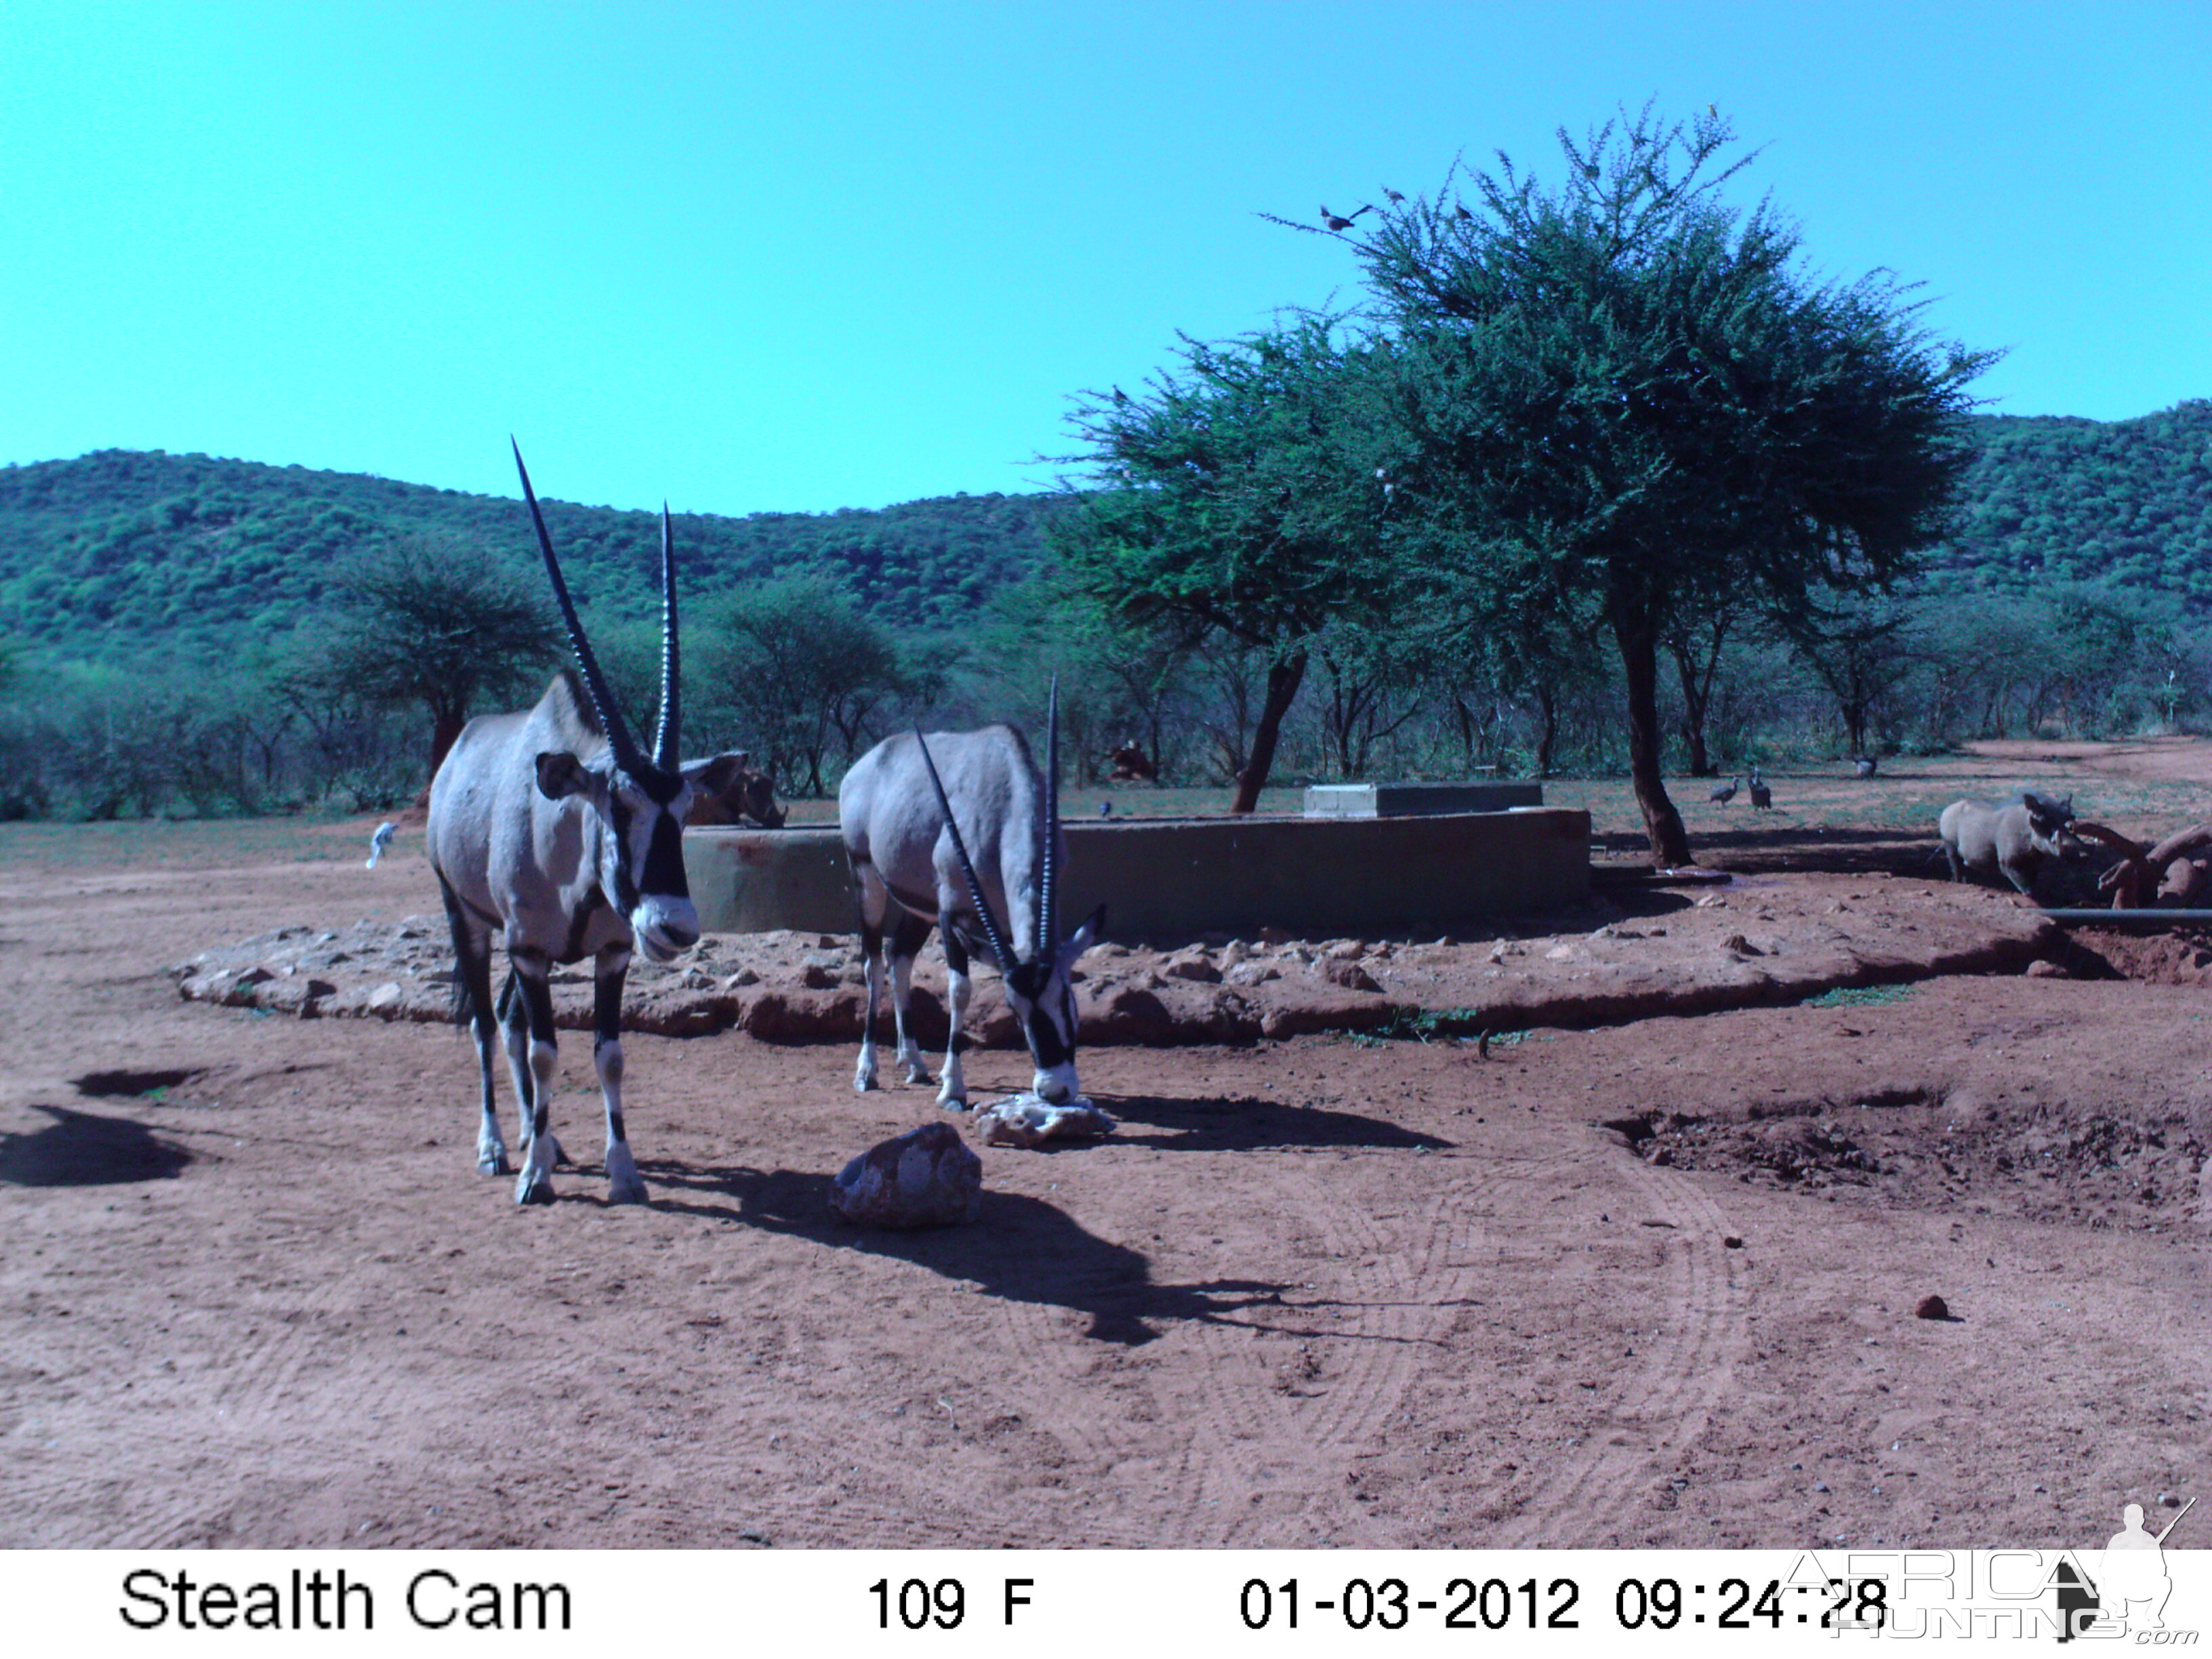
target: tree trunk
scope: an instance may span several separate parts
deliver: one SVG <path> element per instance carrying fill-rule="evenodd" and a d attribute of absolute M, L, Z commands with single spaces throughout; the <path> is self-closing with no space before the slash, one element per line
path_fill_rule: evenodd
<path fill-rule="evenodd" d="M 1547 780 L 1552 775 L 1559 722 L 1557 690 L 1549 680 L 1542 680 L 1536 686 L 1541 720 L 1535 758 L 1537 777 Z"/>
<path fill-rule="evenodd" d="M 1254 733 L 1250 754 L 1244 769 L 1239 774 L 1231 811 L 1235 815 L 1250 814 L 1255 810 L 1271 769 L 1281 723 L 1296 696 L 1307 665 L 1306 653 L 1301 651 L 1270 665 L 1264 702 Z"/>
<path fill-rule="evenodd" d="M 1686 641 L 1678 639 L 1668 641 L 1668 648 L 1676 665 L 1683 698 L 1684 712 L 1681 731 L 1689 751 L 1691 776 L 1698 778 L 1717 775 L 1708 757 L 1705 729 L 1711 694 L 1711 673 L 1701 677 Z"/>
<path fill-rule="evenodd" d="M 1617 601 L 1612 619 L 1623 663 L 1626 692 L 1632 776 L 1638 805 L 1644 818 L 1656 865 L 1662 867 L 1686 866 L 1692 860 L 1681 817 L 1665 791 L 1662 766 L 1662 733 L 1657 701 L 1657 638 L 1649 613 Z"/>
<path fill-rule="evenodd" d="M 466 724 L 465 714 L 459 710 L 440 709 L 435 715 L 430 768 L 431 777 L 434 777 L 444 759 Z"/>

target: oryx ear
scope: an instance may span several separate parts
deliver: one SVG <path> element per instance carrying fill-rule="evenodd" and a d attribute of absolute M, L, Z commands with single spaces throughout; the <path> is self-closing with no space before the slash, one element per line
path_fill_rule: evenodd
<path fill-rule="evenodd" d="M 1063 968 L 1071 965 L 1097 942 L 1103 929 L 1106 908 L 1103 903 L 1060 945 L 1059 957 Z"/>
<path fill-rule="evenodd" d="M 749 760 L 748 751 L 726 751 L 708 759 L 684 763 L 681 769 L 686 782 L 700 795 L 719 795 L 736 780 L 744 769 Z"/>
<path fill-rule="evenodd" d="M 549 799 L 557 800 L 588 791 L 590 781 L 588 771 L 574 754 L 566 750 L 541 752 L 535 757 L 538 784 L 541 793 Z"/>

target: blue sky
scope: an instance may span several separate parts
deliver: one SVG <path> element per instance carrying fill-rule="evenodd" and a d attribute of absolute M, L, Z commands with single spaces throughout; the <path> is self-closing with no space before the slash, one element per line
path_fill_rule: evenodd
<path fill-rule="evenodd" d="M 0 32 L 0 464 L 114 447 L 196 451 L 511 495 L 510 430 L 548 495 L 592 503 L 726 513 L 828 508 L 1049 485 L 1070 391 L 1140 380 L 1168 360 L 1177 331 L 1217 338 L 1265 325 L 1275 307 L 1356 296 L 1349 251 L 1262 221 L 1437 187 L 1455 153 L 1485 163 L 1498 148 L 1556 179 L 1555 128 L 1584 129 L 1626 103 L 1684 116 L 1712 102 L 1763 155 L 1740 182 L 1795 216 L 1819 272 L 1849 278 L 1881 265 L 1923 283 L 1940 332 L 2009 354 L 1978 387 L 1999 411 L 2126 418 L 2212 391 L 2212 3 L 1419 4 L 716 5 L 9 3 Z"/>

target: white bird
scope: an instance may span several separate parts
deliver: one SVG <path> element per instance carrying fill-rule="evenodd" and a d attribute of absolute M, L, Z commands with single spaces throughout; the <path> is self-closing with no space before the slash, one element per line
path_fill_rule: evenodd
<path fill-rule="evenodd" d="M 365 867 L 373 870 L 380 857 L 390 845 L 396 832 L 397 823 L 389 821 L 380 823 L 372 835 L 371 846 L 372 849 Z"/>

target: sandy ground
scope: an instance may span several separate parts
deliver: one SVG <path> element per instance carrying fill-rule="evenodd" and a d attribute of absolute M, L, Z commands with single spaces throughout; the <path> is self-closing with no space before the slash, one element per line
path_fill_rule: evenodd
<path fill-rule="evenodd" d="M 1365 941 L 1381 990 L 1328 989 L 1408 1008 L 1512 1003 L 1486 1059 L 1471 1041 L 1327 1033 L 1087 1048 L 1085 1086 L 1123 1125 L 1110 1139 L 1047 1153 L 982 1148 L 988 1197 L 974 1226 L 896 1236 L 836 1221 L 829 1178 L 855 1152 L 938 1115 L 927 1090 L 852 1093 L 850 1044 L 715 1035 L 629 1038 L 629 1120 L 653 1203 L 606 1207 L 587 1038 L 567 1039 L 555 1123 L 579 1158 L 550 1209 L 523 1211 L 473 1168 L 474 1054 L 449 1027 L 185 1000 L 174 965 L 288 927 L 306 941 L 437 911 L 420 852 L 361 870 L 366 824 L 327 831 L 342 856 L 301 856 L 306 833 L 147 827 L 142 837 L 15 838 L 1 871 L 0 1541 L 16 1546 L 862 1546 L 2077 1545 L 2110 1532 L 2118 1504 L 2198 1489 L 2208 1465 L 2212 1036 L 2204 938 L 2047 935 L 2005 895 L 1928 881 L 1925 834 L 1844 805 L 1705 835 L 1707 857 L 1759 874 L 1717 915 L 1689 890 L 1455 943 Z M 1680 1017 L 1563 1003 L 1580 974 L 1710 986 L 1819 958 L 1835 983 L 1912 982 Z M 2204 808 L 2212 756 L 2202 744 L 2069 750 L 1986 757 L 2026 777 Z M 1096 1002 L 1135 985 L 1169 1006 L 1235 985 L 1163 972 L 1172 947 L 1097 963 Z M 1911 952 L 1913 933 L 2026 939 L 1970 975 Z M 821 999 L 850 994 L 830 946 L 784 942 Z M 1027 1082 L 1025 1055 L 987 1048 L 969 1062 L 978 1095 Z M 1854 892 L 1881 937 L 1836 969 Z"/>

